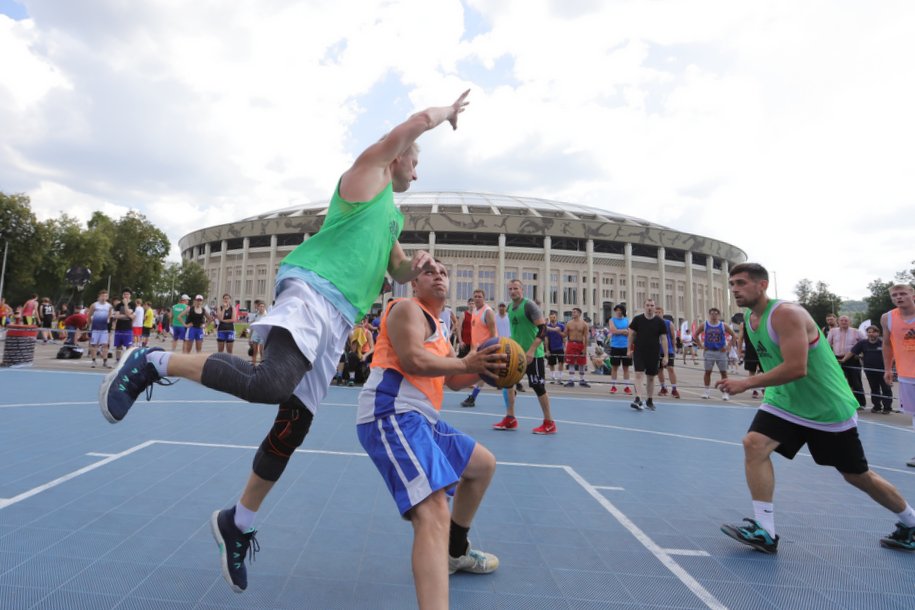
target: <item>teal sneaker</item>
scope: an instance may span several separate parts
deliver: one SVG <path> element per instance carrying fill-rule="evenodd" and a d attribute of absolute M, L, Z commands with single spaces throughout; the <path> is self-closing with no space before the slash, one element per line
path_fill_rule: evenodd
<path fill-rule="evenodd" d="M 741 543 L 751 547 L 758 551 L 768 554 L 776 554 L 779 539 L 779 535 L 772 538 L 768 532 L 763 528 L 753 519 L 746 518 L 743 521 L 749 525 L 735 525 L 723 524 L 720 529 L 725 534 Z"/>
<path fill-rule="evenodd" d="M 126 351 L 119 361 L 117 365 L 104 379 L 99 391 L 99 405 L 103 416 L 111 423 L 117 423 L 123 419 L 141 393 L 145 390 L 147 401 L 151 398 L 152 384 L 172 385 L 172 381 L 160 377 L 154 366 L 146 360 L 146 355 L 151 352 L 164 350 L 157 347 L 152 348 L 132 348 Z"/>
<path fill-rule="evenodd" d="M 235 507 L 232 508 L 213 512 L 211 519 L 211 531 L 219 547 L 221 568 L 223 576 L 234 592 L 241 593 L 247 588 L 248 583 L 245 563 L 246 555 L 253 563 L 255 554 L 261 549 L 255 537 L 256 529 L 243 533 L 234 524 Z"/>
<path fill-rule="evenodd" d="M 879 541 L 882 547 L 913 552 L 915 549 L 915 527 L 908 527 L 900 522 L 896 524 L 896 530 Z"/>

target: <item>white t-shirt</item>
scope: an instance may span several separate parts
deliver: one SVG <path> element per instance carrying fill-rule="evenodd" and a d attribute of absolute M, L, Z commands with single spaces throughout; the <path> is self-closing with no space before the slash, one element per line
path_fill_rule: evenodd
<path fill-rule="evenodd" d="M 144 309 L 141 305 L 137 305 L 134 310 L 133 316 L 132 327 L 142 327 L 144 318 Z"/>

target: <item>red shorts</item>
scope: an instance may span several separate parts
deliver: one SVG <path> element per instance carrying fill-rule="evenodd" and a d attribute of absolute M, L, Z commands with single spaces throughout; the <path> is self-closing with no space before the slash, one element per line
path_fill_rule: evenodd
<path fill-rule="evenodd" d="M 567 365 L 587 366 L 587 361 L 584 343 L 576 341 L 568 341 L 565 348 L 565 361 Z"/>
<path fill-rule="evenodd" d="M 142 334 L 143 327 L 132 327 L 133 335 L 136 337 L 140 337 Z"/>

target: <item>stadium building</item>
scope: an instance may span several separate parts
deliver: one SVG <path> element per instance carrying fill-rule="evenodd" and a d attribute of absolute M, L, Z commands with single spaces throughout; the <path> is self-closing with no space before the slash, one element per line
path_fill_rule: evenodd
<path fill-rule="evenodd" d="M 466 192 L 410 192 L 394 196 L 404 216 L 404 228 L 399 240 L 408 256 L 417 249 L 426 249 L 448 266 L 451 282 L 450 306 L 460 312 L 476 288 L 483 288 L 490 303 L 507 302 L 507 280 L 521 278 L 527 297 L 536 300 L 547 311 L 554 309 L 563 317 L 570 317 L 572 307 L 579 307 L 589 319 L 605 321 L 616 302 L 629 303 L 629 315 L 639 312 L 645 299 L 651 297 L 678 321 L 704 318 L 709 307 L 718 306 L 726 316 L 735 309 L 727 285 L 729 267 L 746 260 L 746 253 L 731 244 L 597 208 L 542 199 Z M 248 310 L 255 299 L 273 301 L 273 283 L 283 257 L 321 228 L 329 202 L 324 201 L 267 212 L 235 222 L 205 228 L 186 235 L 179 241 L 183 259 L 201 264 L 210 280 L 210 301 L 226 293 Z M 394 296 L 409 295 L 409 286 L 393 284 Z"/>

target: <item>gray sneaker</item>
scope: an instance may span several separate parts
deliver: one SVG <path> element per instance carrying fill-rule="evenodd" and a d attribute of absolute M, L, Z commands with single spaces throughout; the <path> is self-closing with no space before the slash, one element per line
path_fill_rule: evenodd
<path fill-rule="evenodd" d="M 915 457 L 914 457 L 905 464 L 908 465 L 906 466 L 915 468 Z"/>
<path fill-rule="evenodd" d="M 495 571 L 499 565 L 499 559 L 494 555 L 472 548 L 468 541 L 468 551 L 462 556 L 457 558 L 449 556 L 449 574 L 453 574 L 458 571 L 463 571 L 478 574 L 486 574 Z"/>

